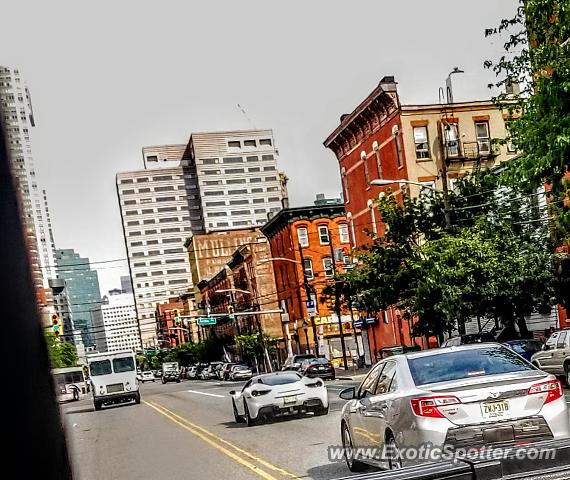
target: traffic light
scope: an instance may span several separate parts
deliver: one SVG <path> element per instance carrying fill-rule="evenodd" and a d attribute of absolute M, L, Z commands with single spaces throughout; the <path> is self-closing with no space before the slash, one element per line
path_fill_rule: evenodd
<path fill-rule="evenodd" d="M 229 305 L 231 306 L 228 306 L 228 315 L 230 319 L 236 318 L 235 317 L 235 309 L 233 305 Z"/>
<path fill-rule="evenodd" d="M 180 325 L 181 321 L 179 309 L 173 309 L 172 313 L 173 319 L 175 325 Z"/>
<path fill-rule="evenodd" d="M 62 331 L 62 327 L 60 319 L 58 314 L 53 314 L 51 318 L 51 324 L 53 333 L 55 337 L 59 337 L 61 335 Z"/>

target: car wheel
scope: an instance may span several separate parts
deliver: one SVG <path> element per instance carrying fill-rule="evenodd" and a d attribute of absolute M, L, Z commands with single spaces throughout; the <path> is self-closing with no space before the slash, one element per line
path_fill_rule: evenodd
<path fill-rule="evenodd" d="M 314 416 L 322 416 L 327 415 L 329 410 L 328 405 L 327 407 L 319 406 L 314 409 Z"/>
<path fill-rule="evenodd" d="M 178 379 L 177 378 L 176 383 L 180 383 L 180 379 Z"/>
<path fill-rule="evenodd" d="M 140 404 L 141 403 L 141 399 L 140 392 L 137 392 L 135 398 L 135 402 L 136 404 Z"/>
<path fill-rule="evenodd" d="M 155 383 L 155 380 L 153 378 L 152 382 Z"/>
<path fill-rule="evenodd" d="M 402 468 L 401 456 L 400 456 L 398 448 L 393 435 L 389 435 L 387 439 L 386 444 L 388 456 L 389 468 L 392 469 L 398 469 Z"/>
<path fill-rule="evenodd" d="M 164 385 L 166 382 L 166 381 L 163 377 L 162 382 Z"/>
<path fill-rule="evenodd" d="M 257 424 L 257 418 L 252 418 L 249 411 L 246 400 L 244 398 L 244 408 L 246 421 L 248 428 Z"/>
<path fill-rule="evenodd" d="M 242 423 L 244 422 L 243 418 L 239 415 L 234 399 L 232 397 L 232 404 L 235 422 L 238 423 Z"/>
<path fill-rule="evenodd" d="M 73 399 L 74 401 L 78 401 L 79 399 L 79 391 L 76 389 L 74 389 L 73 392 Z"/>
<path fill-rule="evenodd" d="M 367 468 L 365 464 L 354 458 L 355 450 L 353 444 L 351 435 L 347 424 L 343 422 L 342 433 L 342 441 L 345 459 L 348 467 L 351 472 L 360 472 Z"/>

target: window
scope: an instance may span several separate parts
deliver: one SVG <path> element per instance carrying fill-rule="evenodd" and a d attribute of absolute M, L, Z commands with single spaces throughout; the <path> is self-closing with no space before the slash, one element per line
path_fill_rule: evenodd
<path fill-rule="evenodd" d="M 255 209 L 254 212 L 256 214 L 262 214 L 266 213 L 266 210 L 264 209 Z"/>
<path fill-rule="evenodd" d="M 564 348 L 566 341 L 567 333 L 566 331 L 562 331 L 559 336 L 558 339 L 556 346 L 556 348 Z"/>
<path fill-rule="evenodd" d="M 225 205 L 225 201 L 218 201 L 214 202 L 206 202 L 206 206 L 208 207 L 215 206 L 223 206 Z"/>
<path fill-rule="evenodd" d="M 272 142 L 271 139 L 262 139 L 259 141 L 260 145 L 265 146 L 272 146 Z"/>
<path fill-rule="evenodd" d="M 155 187 L 155 192 L 172 191 L 174 190 L 174 186 L 169 185 L 167 186 L 161 186 Z"/>
<path fill-rule="evenodd" d="M 258 177 L 254 177 L 256 178 L 250 178 L 250 183 L 261 183 L 262 181 L 262 179 Z"/>
<path fill-rule="evenodd" d="M 166 181 L 171 180 L 174 178 L 170 175 L 164 175 L 160 176 L 157 176 L 153 177 L 153 181 Z"/>
<path fill-rule="evenodd" d="M 136 210 L 132 211 L 127 211 L 126 210 L 125 215 L 130 216 L 139 214 L 138 213 L 138 211 Z"/>
<path fill-rule="evenodd" d="M 307 279 L 313 279 L 314 277 L 314 273 L 313 268 L 312 259 L 309 258 L 305 258 L 304 261 L 303 266 L 304 274 Z"/>
<path fill-rule="evenodd" d="M 427 126 L 413 127 L 416 156 L 417 159 L 426 159 L 430 158 L 429 146 L 428 137 Z"/>
<path fill-rule="evenodd" d="M 149 179 L 147 178 L 138 178 L 137 181 L 137 183 L 144 183 L 149 181 Z"/>
<path fill-rule="evenodd" d="M 256 141 L 254 140 L 245 140 L 244 142 L 244 146 L 247 147 L 256 147 L 257 145 Z"/>
<path fill-rule="evenodd" d="M 142 241 L 139 241 L 135 242 L 131 242 L 130 245 L 131 247 L 142 246 L 143 244 L 143 242 Z"/>
<path fill-rule="evenodd" d="M 219 170 L 204 170 L 203 173 L 205 175 L 217 175 L 221 173 L 221 171 Z"/>
<path fill-rule="evenodd" d="M 270 202 L 279 202 L 280 200 L 280 198 L 278 197 L 269 197 L 268 200 Z"/>
<path fill-rule="evenodd" d="M 251 162 L 257 162 L 259 160 L 257 156 L 248 156 L 247 155 L 246 160 L 248 163 Z"/>
<path fill-rule="evenodd" d="M 447 156 L 451 157 L 455 157 L 459 156 L 459 139 L 458 128 L 456 124 L 447 124 L 444 128 L 444 133 L 446 148 Z"/>
<path fill-rule="evenodd" d="M 308 231 L 306 227 L 298 227 L 297 230 L 298 241 L 300 246 L 303 247 L 309 247 L 310 243 L 309 245 Z"/>
<path fill-rule="evenodd" d="M 135 190 L 134 189 L 130 189 L 128 190 L 123 190 L 123 192 L 121 193 L 126 194 L 134 194 L 135 192 Z"/>
<path fill-rule="evenodd" d="M 256 204 L 260 203 L 264 203 L 266 201 L 262 198 L 255 198 L 254 200 L 253 198 L 253 203 Z"/>
<path fill-rule="evenodd" d="M 222 191 L 206 191 L 205 193 L 204 191 L 204 196 L 221 196 L 225 193 Z"/>
<path fill-rule="evenodd" d="M 211 165 L 219 163 L 217 158 L 204 158 L 206 159 L 202 159 L 201 163 L 204 165 Z"/>
<path fill-rule="evenodd" d="M 372 369 L 366 378 L 365 378 L 360 387 L 356 396 L 361 399 L 371 395 L 374 395 L 375 391 L 375 387 L 381 370 L 384 365 L 379 363 Z"/>
<path fill-rule="evenodd" d="M 143 257 L 145 255 L 144 252 L 134 252 L 132 255 L 132 257 Z"/>
<path fill-rule="evenodd" d="M 184 263 L 184 259 L 168 259 L 165 262 L 165 264 Z"/>
<path fill-rule="evenodd" d="M 177 211 L 177 207 L 173 206 L 174 207 L 161 207 L 157 209 L 157 212 L 170 212 Z M 149 213 L 152 213 L 152 210 L 150 210 Z M 143 212 L 144 214 L 144 211 Z"/>
<path fill-rule="evenodd" d="M 375 391 L 375 395 L 380 395 L 388 393 L 394 378 L 396 370 L 396 366 L 395 362 L 386 362 L 386 363 L 380 375 Z"/>
<path fill-rule="evenodd" d="M 274 160 L 274 156 L 272 155 L 262 155 L 262 160 L 265 161 Z"/>
<path fill-rule="evenodd" d="M 167 270 L 167 274 L 173 274 L 186 273 L 186 269 L 182 268 L 181 269 L 177 269 Z"/>
<path fill-rule="evenodd" d="M 350 243 L 349 235 L 348 226 L 347 224 L 340 224 L 339 226 L 339 230 L 340 242 L 346 244 Z"/>
<path fill-rule="evenodd" d="M 247 189 L 241 189 L 239 190 L 230 190 L 229 189 L 228 194 L 232 195 L 235 194 L 235 195 L 240 194 L 245 194 L 247 193 Z"/>
<path fill-rule="evenodd" d="M 143 224 L 147 225 L 145 224 L 154 224 L 156 222 L 155 219 L 146 219 L 148 220 L 144 220 L 143 223 Z"/>
<path fill-rule="evenodd" d="M 241 144 L 240 141 L 228 141 L 228 147 L 231 148 L 241 148 Z"/>
<path fill-rule="evenodd" d="M 215 180 L 211 181 L 206 181 L 205 180 L 204 185 L 209 186 L 220 185 L 222 184 L 222 180 Z"/>
<path fill-rule="evenodd" d="M 347 203 L 350 201 L 349 191 L 348 182 L 346 171 L 344 167 L 343 167 L 341 172 L 341 176 L 344 193 L 344 198 Z"/>
<path fill-rule="evenodd" d="M 266 182 L 275 181 L 277 180 L 277 177 L 271 176 L 273 177 L 265 177 L 265 180 Z"/>
<path fill-rule="evenodd" d="M 143 233 L 140 231 L 134 231 L 129 233 L 129 236 L 139 236 Z"/>
<path fill-rule="evenodd" d="M 260 167 L 250 167 L 249 169 L 248 167 L 248 172 L 252 173 L 256 172 L 260 172 Z M 126 192 L 127 191 L 123 192 L 126 193 Z"/>
<path fill-rule="evenodd" d="M 242 200 L 232 200 L 229 202 L 231 206 L 232 205 L 242 205 L 247 204 L 250 202 L 246 199 Z"/>
<path fill-rule="evenodd" d="M 403 158 L 401 141 L 401 137 L 399 133 L 396 133 L 395 138 L 396 152 L 397 156 L 398 166 L 399 168 L 403 166 Z"/>
<path fill-rule="evenodd" d="M 147 193 L 151 192 L 151 189 L 149 188 L 139 188 L 138 193 Z"/>
<path fill-rule="evenodd" d="M 480 154 L 487 154 L 491 153 L 491 146 L 489 130 L 489 125 L 487 121 L 482 122 L 475 122 L 476 136 Z"/>
<path fill-rule="evenodd" d="M 134 226 L 139 225 L 140 222 L 138 221 L 131 221 L 127 222 L 127 225 L 130 226 Z"/>
<path fill-rule="evenodd" d="M 377 233 L 377 227 L 374 208 L 373 202 L 369 201 L 369 207 L 371 219 L 371 224 L 372 232 L 376 237 Z"/>
<path fill-rule="evenodd" d="M 123 184 L 131 184 L 133 183 L 133 179 L 122 179 L 120 183 Z"/>
<path fill-rule="evenodd" d="M 167 217 L 159 219 L 159 223 L 163 223 L 176 222 L 178 221 L 178 217 Z"/>
<path fill-rule="evenodd" d="M 223 217 L 227 216 L 227 212 L 212 212 L 207 215 L 209 217 Z"/>
<path fill-rule="evenodd" d="M 226 182 L 226 184 L 230 185 L 231 184 L 242 184 L 246 183 L 246 179 L 244 178 L 241 178 L 237 179 L 228 179 Z"/>
<path fill-rule="evenodd" d="M 324 225 L 319 225 L 318 228 L 319 240 L 321 245 L 325 245 L 329 243 L 330 241 L 329 231 L 328 226 Z"/>
<path fill-rule="evenodd" d="M 334 273 L 333 263 L 331 257 L 323 257 L 323 265 L 324 273 L 326 277 L 332 277 Z"/>
<path fill-rule="evenodd" d="M 162 240 L 162 243 L 183 243 L 183 240 L 179 238 L 166 238 Z"/>
<path fill-rule="evenodd" d="M 248 215 L 250 214 L 250 210 L 233 210 L 235 211 L 231 211 L 231 215 Z"/>
<path fill-rule="evenodd" d="M 275 171 L 277 170 L 276 167 L 272 166 L 271 166 L 264 167 L 263 171 Z"/>
<path fill-rule="evenodd" d="M 150 235 L 158 233 L 156 232 L 158 231 L 154 229 L 152 230 L 147 230 L 145 231 L 145 235 Z"/>
<path fill-rule="evenodd" d="M 279 191 L 279 187 L 269 187 L 265 190 L 268 192 L 274 192 Z"/>
<path fill-rule="evenodd" d="M 364 151 L 365 150 L 361 151 L 361 159 L 363 163 L 364 169 L 365 181 L 367 186 L 370 185 L 370 180 L 368 163 L 367 156 L 366 152 Z"/>
<path fill-rule="evenodd" d="M 155 261 L 150 261 L 149 264 L 150 266 L 161 265 L 162 262 L 159 260 Z"/>
<path fill-rule="evenodd" d="M 223 163 L 226 164 L 230 164 L 241 163 L 243 162 L 243 158 L 241 157 L 224 157 L 223 159 Z"/>
<path fill-rule="evenodd" d="M 165 249 L 164 252 L 165 254 L 182 253 L 184 252 L 184 249 L 182 248 L 178 248 L 174 249 Z"/>
<path fill-rule="evenodd" d="M 236 168 L 232 169 L 225 169 L 224 173 L 227 174 L 234 174 L 243 173 L 245 172 L 243 168 Z"/>
<path fill-rule="evenodd" d="M 261 193 L 263 192 L 263 188 L 252 188 L 251 191 L 251 193 Z M 257 202 L 255 201 L 258 199 L 254 199 L 254 203 L 259 203 Z M 261 200 L 263 200 L 262 198 Z M 258 202 L 260 203 L 262 202 Z"/>

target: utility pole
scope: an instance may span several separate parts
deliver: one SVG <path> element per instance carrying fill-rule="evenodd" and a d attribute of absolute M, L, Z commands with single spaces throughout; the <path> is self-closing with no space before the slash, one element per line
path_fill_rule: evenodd
<path fill-rule="evenodd" d="M 348 366 L 346 352 L 346 347 L 344 339 L 343 327 L 342 322 L 341 316 L 341 312 L 340 295 L 337 287 L 335 283 L 334 287 L 335 297 L 335 312 L 338 318 L 342 353 L 343 355 L 343 365 L 345 370 L 348 370 Z M 336 275 L 336 264 L 335 260 L 333 244 L 332 239 L 332 234 L 329 229 L 329 242 L 331 257 L 331 265 L 333 273 L 333 279 Z"/>
<path fill-rule="evenodd" d="M 300 243 L 298 245 L 300 256 L 301 266 L 303 278 L 303 282 L 306 294 L 307 302 L 312 300 L 311 289 L 305 271 L 304 265 L 305 265 L 304 261 L 303 249 Z M 314 316 L 311 317 L 308 312 L 308 307 L 307 309 L 307 315 L 311 320 L 315 352 L 316 357 L 320 356 L 319 355 L 319 346 L 316 328 L 315 320 Z M 307 342 L 308 344 L 308 338 L 306 335 Z"/>
<path fill-rule="evenodd" d="M 443 127 L 441 121 L 438 121 L 438 128 L 441 157 L 440 164 L 440 169 L 442 181 L 442 194 L 444 205 L 444 214 L 446 229 L 450 229 L 451 225 L 451 208 L 449 196 L 448 174 L 445 143 Z"/>

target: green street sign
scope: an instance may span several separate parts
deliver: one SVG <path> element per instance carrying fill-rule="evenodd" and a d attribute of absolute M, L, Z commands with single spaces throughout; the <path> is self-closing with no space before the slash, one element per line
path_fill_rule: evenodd
<path fill-rule="evenodd" d="M 197 324 L 200 325 L 215 325 L 217 322 L 216 318 L 212 317 L 199 317 L 197 320 Z"/>

